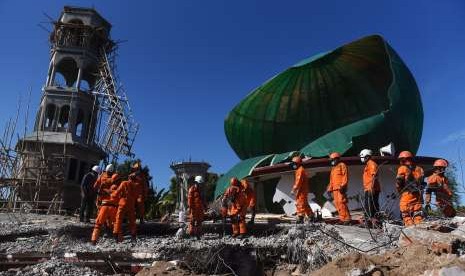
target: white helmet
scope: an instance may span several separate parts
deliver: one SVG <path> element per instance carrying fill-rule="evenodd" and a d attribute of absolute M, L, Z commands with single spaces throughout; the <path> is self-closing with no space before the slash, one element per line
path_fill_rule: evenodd
<path fill-rule="evenodd" d="M 361 159 L 361 160 L 363 163 L 366 162 L 368 157 L 373 155 L 372 151 L 369 149 L 363 149 L 360 153 L 359 155 Z"/>
<path fill-rule="evenodd" d="M 114 171 L 114 165 L 112 164 L 110 164 L 106 166 L 105 171 L 111 173 Z"/>
<path fill-rule="evenodd" d="M 199 184 L 202 184 L 204 181 L 203 177 L 199 175 L 195 177 L 194 181 Z"/>
<path fill-rule="evenodd" d="M 97 172 L 95 173 L 100 173 L 100 167 L 96 165 L 92 167 L 92 171 Z"/>
<path fill-rule="evenodd" d="M 362 157 L 372 156 L 373 155 L 372 150 L 368 149 L 364 149 L 360 152 L 359 156 Z"/>

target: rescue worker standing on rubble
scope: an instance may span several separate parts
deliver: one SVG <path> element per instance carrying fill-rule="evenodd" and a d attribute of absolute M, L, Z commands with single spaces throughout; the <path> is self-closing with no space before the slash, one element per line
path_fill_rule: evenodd
<path fill-rule="evenodd" d="M 245 194 L 242 189 L 240 181 L 236 177 L 230 178 L 230 185 L 223 195 L 222 199 L 222 203 L 223 207 L 227 207 L 227 216 L 230 217 L 232 226 L 232 237 L 243 238 L 247 233 L 246 223 L 245 221 L 247 209 L 247 200 Z"/>
<path fill-rule="evenodd" d="M 106 189 L 105 188 L 101 189 L 102 196 L 101 201 L 101 205 L 99 209 L 92 235 L 91 240 L 92 244 L 96 244 L 101 231 L 105 224 L 112 232 L 116 216 L 116 212 L 118 207 L 118 202 L 119 200 L 114 193 L 117 189 L 120 182 L 118 173 L 112 174 L 112 184 L 110 188 Z"/>
<path fill-rule="evenodd" d="M 422 168 L 414 164 L 413 159 L 413 154 L 408 151 L 403 151 L 399 154 L 400 166 L 397 172 L 397 178 L 396 187 L 400 197 L 399 205 L 402 218 L 405 226 L 409 226 L 421 223 L 423 221 L 422 204 L 422 191 L 424 183 L 424 172 Z"/>
<path fill-rule="evenodd" d="M 136 200 L 136 204 L 135 209 L 136 207 L 137 219 L 138 217 L 141 224 L 145 223 L 144 222 L 145 212 L 145 201 L 147 197 L 148 193 L 148 179 L 146 174 L 142 171 L 142 167 L 140 162 L 136 162 L 131 169 L 131 173 L 135 173 L 136 177 L 135 181 L 137 188 L 139 196 Z"/>
<path fill-rule="evenodd" d="M 189 220 L 190 218 L 188 229 L 188 234 L 197 237 L 199 240 L 202 233 L 201 225 L 203 221 L 204 217 L 204 207 L 203 201 L 201 195 L 201 190 L 200 186 L 204 181 L 202 176 L 196 176 L 193 185 L 189 188 L 188 193 L 188 202 L 187 200 L 189 211 Z"/>
<path fill-rule="evenodd" d="M 86 174 L 83 178 L 81 184 L 81 197 L 80 218 L 80 222 L 90 222 L 90 219 L 93 214 L 95 203 L 96 197 L 96 193 L 93 187 L 97 179 L 100 172 L 99 166 L 93 166 L 91 171 Z"/>
<path fill-rule="evenodd" d="M 368 149 L 364 149 L 359 154 L 362 163 L 365 164 L 363 175 L 364 199 L 364 205 L 366 216 L 374 222 L 377 218 L 377 214 L 379 211 L 379 195 L 381 190 L 380 185 L 378 178 L 378 165 L 372 158 L 373 152 Z"/>
<path fill-rule="evenodd" d="M 433 163 L 434 170 L 433 174 L 428 177 L 427 185 L 425 193 L 425 210 L 431 211 L 430 205 L 432 192 L 436 197 L 436 202 L 438 206 L 441 210 L 445 217 L 453 217 L 457 214 L 452 204 L 452 196 L 453 194 L 449 186 L 448 178 L 445 175 L 445 171 L 448 166 L 448 162 L 443 159 L 438 159 Z"/>
<path fill-rule="evenodd" d="M 241 179 L 241 184 L 242 190 L 245 195 L 248 209 L 251 213 L 251 218 L 249 222 L 250 224 L 254 224 L 254 222 L 256 211 L 256 195 L 254 190 L 249 182 L 245 179 L 243 179 L 242 181 Z"/>
<path fill-rule="evenodd" d="M 333 200 L 338 213 L 340 221 L 345 224 L 350 224 L 351 220 L 351 216 L 348 207 L 347 191 L 348 189 L 348 169 L 345 163 L 340 161 L 341 156 L 338 152 L 334 152 L 329 155 L 332 168 L 330 174 L 330 182 L 327 189 L 327 192 L 332 193 Z"/>
<path fill-rule="evenodd" d="M 296 170 L 294 175 L 295 179 L 291 194 L 295 195 L 296 199 L 296 206 L 298 219 L 297 222 L 299 224 L 304 222 L 304 218 L 306 215 L 308 219 L 311 220 L 313 219 L 313 214 L 312 210 L 309 205 L 308 201 L 309 185 L 309 181 L 308 176 L 302 164 L 302 158 L 299 156 L 297 156 L 292 159 L 292 164 Z"/>
<path fill-rule="evenodd" d="M 114 172 L 114 164 L 110 164 L 106 166 L 105 170 L 98 178 L 94 184 L 93 188 L 97 193 L 97 207 L 100 208 L 102 200 L 102 197 L 107 197 L 109 196 L 103 192 L 111 187 L 112 183 L 112 176 Z"/>
<path fill-rule="evenodd" d="M 137 191 L 136 182 L 136 177 L 137 177 L 135 173 L 131 173 L 128 180 L 121 183 L 118 188 L 113 194 L 114 197 L 119 199 L 118 204 L 113 233 L 118 243 L 123 240 L 122 229 L 122 223 L 125 216 L 128 220 L 129 228 L 133 241 L 136 239 L 137 229 L 136 222 L 135 205 L 136 199 L 140 196 Z"/>

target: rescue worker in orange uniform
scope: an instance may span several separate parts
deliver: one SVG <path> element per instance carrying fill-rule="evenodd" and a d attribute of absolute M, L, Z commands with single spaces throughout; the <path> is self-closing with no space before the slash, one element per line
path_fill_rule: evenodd
<path fill-rule="evenodd" d="M 119 198 L 118 205 L 115 222 L 114 226 L 113 233 L 117 240 L 117 242 L 121 242 L 123 239 L 122 230 L 122 226 L 123 218 L 128 218 L 129 229 L 133 240 L 135 240 L 137 232 L 136 221 L 135 204 L 136 200 L 139 196 L 136 185 L 136 174 L 132 173 L 127 181 L 123 181 L 112 195 L 116 198 Z"/>
<path fill-rule="evenodd" d="M 433 165 L 434 169 L 434 173 L 428 178 L 427 185 L 425 193 L 425 202 L 426 206 L 425 209 L 430 210 L 431 196 L 432 193 L 435 193 L 436 198 L 436 202 L 438 206 L 441 210 L 445 217 L 453 217 L 457 214 L 453 207 L 451 198 L 453 194 L 450 188 L 448 179 L 445 175 L 445 171 L 448 166 L 448 162 L 443 159 L 437 159 Z"/>
<path fill-rule="evenodd" d="M 112 183 L 113 183 L 109 189 L 100 189 L 102 196 L 101 203 L 95 223 L 91 239 L 92 244 L 96 244 L 103 226 L 106 225 L 109 229 L 113 230 L 113 227 L 116 216 L 116 212 L 118 207 L 118 202 L 119 200 L 114 193 L 117 189 L 119 184 L 119 175 L 116 173 L 112 175 Z"/>
<path fill-rule="evenodd" d="M 199 240 L 202 233 L 201 225 L 203 221 L 204 217 L 204 204 L 201 195 L 201 191 L 200 186 L 204 181 L 202 176 L 196 176 L 193 185 L 189 188 L 188 193 L 188 197 L 189 219 L 190 219 L 188 229 L 188 234 L 197 237 Z"/>
<path fill-rule="evenodd" d="M 136 181 L 138 187 L 137 188 L 140 192 L 139 191 L 140 196 L 136 199 L 136 207 L 137 219 L 138 217 L 141 224 L 145 223 L 144 222 L 145 210 L 145 201 L 147 197 L 148 193 L 148 179 L 146 173 L 142 171 L 142 167 L 140 162 L 136 162 L 133 166 L 131 170 L 132 173 L 136 173 L 137 176 Z"/>
<path fill-rule="evenodd" d="M 360 153 L 361 162 L 365 164 L 363 175 L 364 199 L 364 204 L 365 212 L 367 217 L 373 220 L 377 220 L 377 214 L 379 211 L 379 196 L 381 189 L 380 184 L 378 178 L 378 165 L 372 158 L 373 152 L 368 149 L 363 149 Z"/>
<path fill-rule="evenodd" d="M 230 185 L 224 194 L 222 200 L 223 206 L 227 206 L 227 214 L 231 220 L 233 237 L 243 238 L 247 233 L 246 222 L 245 223 L 247 208 L 247 200 L 244 192 L 241 187 L 240 181 L 234 176 L 230 181 Z"/>
<path fill-rule="evenodd" d="M 308 201 L 309 185 L 309 181 L 308 176 L 302 164 L 302 158 L 299 156 L 297 156 L 292 159 L 292 164 L 296 170 L 295 171 L 295 179 L 291 194 L 295 194 L 296 198 L 296 204 L 297 214 L 298 218 L 297 223 L 303 223 L 305 215 L 310 219 L 313 219 L 313 214 L 312 210 L 309 205 Z"/>
<path fill-rule="evenodd" d="M 345 224 L 350 224 L 351 220 L 351 216 L 348 207 L 347 191 L 348 187 L 348 170 L 346 164 L 340 161 L 341 156 L 338 152 L 334 152 L 330 154 L 331 167 L 332 166 L 330 174 L 330 182 L 327 189 L 327 192 L 332 193 L 333 200 L 338 213 L 340 221 Z"/>
<path fill-rule="evenodd" d="M 101 205 L 102 200 L 107 199 L 109 199 L 110 195 L 104 192 L 108 190 L 112 185 L 112 176 L 114 172 L 114 168 L 113 164 L 110 164 L 106 166 L 105 170 L 98 178 L 94 184 L 93 188 L 97 193 L 97 207 L 99 208 Z"/>
<path fill-rule="evenodd" d="M 251 218 L 249 222 L 251 224 L 255 223 L 254 222 L 256 211 L 256 195 L 254 190 L 251 185 L 247 180 L 243 179 L 241 182 L 241 186 L 242 190 L 245 195 L 248 209 L 251 213 Z"/>
<path fill-rule="evenodd" d="M 421 223 L 423 221 L 422 202 L 422 190 L 424 182 L 424 172 L 422 168 L 414 164 L 413 159 L 413 154 L 408 151 L 403 151 L 399 154 L 400 166 L 397 172 L 397 178 L 396 187 L 400 197 L 399 205 L 402 218 L 405 226 L 409 226 Z"/>

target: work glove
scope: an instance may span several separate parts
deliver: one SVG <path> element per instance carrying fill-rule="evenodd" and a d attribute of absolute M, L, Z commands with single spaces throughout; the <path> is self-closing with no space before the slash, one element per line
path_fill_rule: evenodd
<path fill-rule="evenodd" d="M 426 204 L 424 208 L 425 212 L 427 215 L 431 214 L 432 210 L 430 204 L 428 204 L 430 203 Z"/>
<path fill-rule="evenodd" d="M 340 191 L 345 194 L 347 193 L 347 186 L 344 186 L 340 188 Z"/>

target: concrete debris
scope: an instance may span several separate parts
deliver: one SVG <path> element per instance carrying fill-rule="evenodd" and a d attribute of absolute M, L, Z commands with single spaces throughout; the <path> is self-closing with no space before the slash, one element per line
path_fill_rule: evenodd
<path fill-rule="evenodd" d="M 56 260 L 50 260 L 45 262 L 41 262 L 35 265 L 29 266 L 24 267 L 19 269 L 11 269 L 6 271 L 0 272 L 0 275 L 5 276 L 21 275 L 22 276 L 66 276 L 70 275 L 99 276 L 104 274 L 87 267 L 74 265 L 66 262 L 62 260 L 54 259 Z"/>

